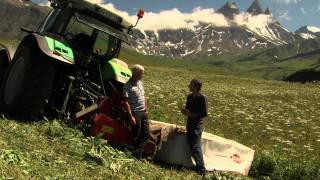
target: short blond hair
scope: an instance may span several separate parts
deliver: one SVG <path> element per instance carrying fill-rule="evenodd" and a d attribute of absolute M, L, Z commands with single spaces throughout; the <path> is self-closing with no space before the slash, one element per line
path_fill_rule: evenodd
<path fill-rule="evenodd" d="M 138 71 L 144 71 L 144 67 L 142 65 L 136 64 L 134 65 L 133 65 L 131 69 L 132 73 L 134 73 Z"/>

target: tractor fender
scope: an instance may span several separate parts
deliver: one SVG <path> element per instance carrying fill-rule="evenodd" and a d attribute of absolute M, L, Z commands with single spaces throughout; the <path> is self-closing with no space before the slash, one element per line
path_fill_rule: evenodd
<path fill-rule="evenodd" d="M 22 41 L 19 46 L 24 45 L 38 48 L 44 54 L 52 59 L 63 62 L 64 63 L 72 65 L 75 64 L 72 49 L 63 43 L 47 36 L 43 36 L 38 34 L 33 33 L 26 36 Z M 69 51 L 70 55 L 66 54 L 65 51 Z M 63 49 L 68 49 L 66 50 Z"/>
<path fill-rule="evenodd" d="M 2 62 L 3 60 L 3 64 L 5 69 L 9 66 L 9 62 L 11 61 L 11 57 L 9 49 L 4 45 L 2 44 L 0 44 L 0 58 Z"/>

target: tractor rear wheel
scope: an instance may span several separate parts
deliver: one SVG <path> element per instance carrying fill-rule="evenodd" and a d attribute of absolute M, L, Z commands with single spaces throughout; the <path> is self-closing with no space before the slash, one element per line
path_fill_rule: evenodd
<path fill-rule="evenodd" d="M 2 102 L 4 110 L 15 115 L 21 115 L 34 119 L 39 118 L 39 116 L 42 112 L 45 106 L 46 99 L 48 98 L 52 90 L 56 74 L 57 73 L 57 69 L 54 63 L 36 48 L 29 47 L 24 45 L 22 45 L 17 51 L 15 56 L 13 60 L 10 64 L 8 70 L 5 75 L 2 84 L 0 92 Z"/>

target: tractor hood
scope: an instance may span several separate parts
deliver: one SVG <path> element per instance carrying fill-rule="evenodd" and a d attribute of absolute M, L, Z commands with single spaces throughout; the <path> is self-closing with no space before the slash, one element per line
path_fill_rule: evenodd
<path fill-rule="evenodd" d="M 102 75 L 104 80 L 114 80 L 116 81 L 124 84 L 131 78 L 132 74 L 131 70 L 129 69 L 127 64 L 124 62 L 118 59 L 114 58 L 113 60 L 107 61 L 102 71 Z"/>

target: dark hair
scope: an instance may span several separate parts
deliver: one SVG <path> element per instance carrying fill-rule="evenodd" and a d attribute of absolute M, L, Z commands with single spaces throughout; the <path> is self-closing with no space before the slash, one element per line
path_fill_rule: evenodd
<path fill-rule="evenodd" d="M 196 79 L 192 79 L 191 81 L 197 89 L 199 92 L 201 90 L 202 86 L 202 82 L 200 80 Z"/>

